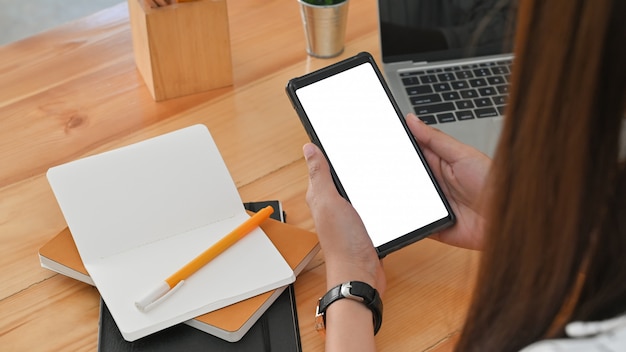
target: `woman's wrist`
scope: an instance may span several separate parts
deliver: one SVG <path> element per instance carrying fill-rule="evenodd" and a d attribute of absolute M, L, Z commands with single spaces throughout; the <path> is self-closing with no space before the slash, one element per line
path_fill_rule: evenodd
<path fill-rule="evenodd" d="M 328 308 L 326 339 L 326 348 L 328 351 L 333 350 L 343 351 L 347 350 L 370 351 L 375 351 L 374 332 L 374 328 L 371 311 L 361 303 L 351 300 L 343 299 L 335 303 Z"/>
<path fill-rule="evenodd" d="M 382 325 L 383 309 L 383 304 L 379 293 L 370 285 L 364 282 L 358 281 L 349 281 L 336 286 L 331 289 L 323 296 L 319 299 L 318 306 L 316 310 L 316 330 L 324 331 L 327 323 L 328 309 L 332 306 L 345 307 L 333 309 L 333 316 L 338 310 L 345 312 L 339 317 L 352 319 L 352 316 L 363 316 L 364 310 L 370 311 L 366 315 L 371 317 L 370 324 L 363 325 L 364 327 L 371 326 L 370 332 L 376 334 Z M 362 321 L 361 317 L 355 321 Z M 349 311 L 355 314 L 349 313 Z"/>
<path fill-rule="evenodd" d="M 380 263 L 376 258 L 374 262 L 362 263 L 340 260 L 336 261 L 332 260 L 326 262 L 326 289 L 329 290 L 336 286 L 349 281 L 360 281 L 368 284 L 377 290 L 378 290 L 382 297 L 386 287 L 385 276 Z"/>

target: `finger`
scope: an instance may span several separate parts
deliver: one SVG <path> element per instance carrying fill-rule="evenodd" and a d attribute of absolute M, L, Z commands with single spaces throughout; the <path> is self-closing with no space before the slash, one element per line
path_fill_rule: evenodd
<path fill-rule="evenodd" d="M 337 194 L 330 172 L 330 169 L 328 163 L 319 148 L 312 143 L 308 143 L 303 146 L 303 150 L 309 173 L 309 188 L 307 194 L 307 200 L 310 204 L 316 197 L 325 196 L 331 194 Z"/>
<path fill-rule="evenodd" d="M 448 164 L 444 161 L 436 154 L 431 150 L 427 148 L 423 147 L 422 151 L 427 163 L 429 166 L 435 177 L 440 183 L 441 187 L 446 185 L 442 169 Z"/>
<path fill-rule="evenodd" d="M 308 143 L 303 146 L 303 152 L 307 165 L 309 173 L 309 179 L 315 184 L 317 184 L 319 177 L 323 177 L 323 175 L 328 168 L 328 167 L 323 158 L 321 152 L 317 146 L 311 143 Z"/>
<path fill-rule="evenodd" d="M 452 137 L 440 131 L 425 124 L 414 114 L 408 114 L 406 120 L 410 130 L 417 140 L 419 144 L 433 151 L 437 155 L 448 163 L 452 163 L 457 160 L 462 156 L 463 144 Z"/>
<path fill-rule="evenodd" d="M 454 155 L 446 159 L 436 150 L 432 150 L 432 146 L 438 144 L 430 142 L 433 140 L 433 134 L 438 133 L 444 136 L 446 135 L 420 121 L 414 114 L 407 114 L 407 123 L 411 131 L 418 141 L 421 147 L 424 156 L 428 164 L 445 192 L 448 193 L 448 178 L 454 175 L 449 173 L 451 163 L 458 158 L 459 152 L 456 149 Z M 451 161 L 447 159 L 453 159 Z"/>

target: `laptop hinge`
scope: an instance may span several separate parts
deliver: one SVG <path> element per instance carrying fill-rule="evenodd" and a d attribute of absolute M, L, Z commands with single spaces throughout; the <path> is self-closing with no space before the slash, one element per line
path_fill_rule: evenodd
<path fill-rule="evenodd" d="M 429 62 L 425 61 L 419 61 L 421 62 L 413 61 L 400 61 L 402 62 L 385 63 L 385 70 L 393 71 L 394 70 L 415 69 L 429 64 Z"/>

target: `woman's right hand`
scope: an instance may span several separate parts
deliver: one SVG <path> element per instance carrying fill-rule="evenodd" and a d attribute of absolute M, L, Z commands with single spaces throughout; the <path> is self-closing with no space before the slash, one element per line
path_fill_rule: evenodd
<path fill-rule="evenodd" d="M 451 245 L 472 249 L 483 249 L 484 212 L 483 201 L 485 194 L 485 185 L 491 164 L 490 158 L 473 147 L 464 144 L 440 131 L 425 124 L 413 114 L 408 114 L 406 120 L 410 130 L 417 140 L 423 152 L 425 157 L 450 204 L 457 218 L 455 225 L 429 237 Z"/>

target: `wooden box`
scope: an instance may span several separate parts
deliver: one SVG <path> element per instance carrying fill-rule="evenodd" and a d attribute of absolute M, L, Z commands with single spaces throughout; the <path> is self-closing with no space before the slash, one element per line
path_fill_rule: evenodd
<path fill-rule="evenodd" d="M 158 8 L 150 8 L 144 4 L 144 0 L 128 0 L 135 60 L 138 68 L 153 98 L 158 101 L 232 85 L 232 69 L 227 9 L 226 0 L 203 0 L 180 3 Z"/>

